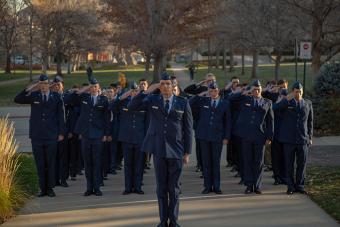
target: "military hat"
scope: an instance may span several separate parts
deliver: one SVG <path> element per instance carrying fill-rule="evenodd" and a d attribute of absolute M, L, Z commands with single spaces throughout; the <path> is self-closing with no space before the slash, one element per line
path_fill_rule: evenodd
<path fill-rule="evenodd" d="M 130 89 L 136 90 L 137 88 L 138 90 L 138 86 L 136 82 L 134 81 L 130 83 Z"/>
<path fill-rule="evenodd" d="M 56 83 L 63 82 L 63 80 L 61 76 L 57 75 L 56 76 L 53 80 L 53 83 Z"/>
<path fill-rule="evenodd" d="M 281 89 L 280 91 L 280 95 L 285 96 L 289 95 L 288 94 L 288 93 L 287 89 Z"/>
<path fill-rule="evenodd" d="M 48 83 L 48 76 L 44 74 L 41 74 L 39 77 L 39 81 L 42 82 L 43 82 L 47 81 Z"/>
<path fill-rule="evenodd" d="M 303 89 L 303 87 L 301 83 L 297 81 L 293 84 L 292 88 L 293 90 L 296 89 Z"/>
<path fill-rule="evenodd" d="M 261 84 L 259 80 L 254 80 L 252 84 L 252 86 L 257 87 L 261 87 Z"/>
<path fill-rule="evenodd" d="M 89 82 L 90 82 L 90 85 L 94 85 L 98 84 L 98 83 L 97 79 L 93 78 L 91 78 Z"/>
<path fill-rule="evenodd" d="M 208 88 L 211 89 L 217 89 L 218 87 L 217 83 L 215 82 L 211 82 L 213 83 L 209 83 Z"/>
<path fill-rule="evenodd" d="M 163 72 L 161 75 L 161 80 L 171 80 L 171 76 L 166 72 Z"/>

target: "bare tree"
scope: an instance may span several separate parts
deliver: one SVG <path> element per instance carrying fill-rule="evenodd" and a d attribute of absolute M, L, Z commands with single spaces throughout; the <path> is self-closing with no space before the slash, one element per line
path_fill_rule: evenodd
<path fill-rule="evenodd" d="M 103 16 L 112 24 L 113 41 L 118 43 L 123 46 L 132 48 L 143 51 L 148 58 L 150 57 L 154 59 L 154 69 L 153 80 L 158 82 L 160 73 L 165 67 L 165 60 L 167 55 L 171 50 L 183 48 L 183 47 L 202 37 L 205 29 L 213 15 L 212 11 L 216 9 L 215 1 L 193 0 L 145 0 L 139 1 L 127 0 L 123 1 L 117 0 L 106 0 L 102 12 Z"/>
<path fill-rule="evenodd" d="M 300 25 L 311 35 L 312 43 L 312 68 L 315 75 L 318 72 L 321 66 L 324 62 L 328 61 L 335 55 L 340 52 L 340 23 L 339 25 L 340 17 L 340 0 L 322 0 L 324 1 L 316 0 L 283 0 L 285 3 L 298 9 L 299 13 L 298 17 L 304 22 Z M 309 18 L 309 22 L 303 19 L 307 16 Z M 322 54 L 326 54 L 326 58 L 322 59 Z"/>

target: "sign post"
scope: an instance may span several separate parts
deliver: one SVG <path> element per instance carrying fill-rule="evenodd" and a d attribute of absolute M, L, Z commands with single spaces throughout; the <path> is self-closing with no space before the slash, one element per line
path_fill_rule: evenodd
<path fill-rule="evenodd" d="M 310 42 L 300 42 L 300 59 L 303 59 L 304 61 L 304 66 L 303 81 L 303 85 L 305 89 L 306 81 L 306 64 L 307 60 L 308 60 L 312 58 L 312 43 Z"/>

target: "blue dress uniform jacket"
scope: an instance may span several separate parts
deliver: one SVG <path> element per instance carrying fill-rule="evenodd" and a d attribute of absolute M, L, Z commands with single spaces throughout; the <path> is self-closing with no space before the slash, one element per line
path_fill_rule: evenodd
<path fill-rule="evenodd" d="M 196 138 L 201 139 L 208 141 L 217 142 L 221 143 L 225 139 L 230 139 L 231 133 L 231 116 L 229 102 L 226 100 L 220 99 L 218 106 L 214 109 L 211 105 L 211 98 L 205 97 L 195 96 L 190 99 L 190 105 L 192 109 L 199 109 L 199 113 L 200 119 L 199 117 L 198 125 L 196 131 Z"/>
<path fill-rule="evenodd" d="M 110 127 L 109 121 L 108 102 L 107 97 L 103 96 L 98 96 L 97 103 L 93 107 L 91 100 L 91 95 L 86 93 L 81 95 L 73 94 L 80 104 L 81 112 L 76 125 L 75 130 L 76 133 L 81 135 L 84 137 L 91 139 L 100 139 L 104 136 L 109 135 Z"/>
<path fill-rule="evenodd" d="M 294 99 L 289 101 L 286 99 L 284 99 L 279 102 L 274 104 L 273 109 L 276 111 L 282 111 L 282 119 L 281 121 L 285 123 L 280 125 L 280 129 L 277 136 L 278 140 L 283 143 L 296 144 L 309 144 L 309 142 L 312 138 L 313 134 L 313 110 L 311 101 L 306 99 L 301 100 L 301 104 L 299 107 L 296 103 Z"/>
<path fill-rule="evenodd" d="M 262 101 L 258 107 L 254 107 L 254 98 L 250 96 L 245 96 L 240 93 L 229 95 L 229 99 L 231 102 L 238 101 L 240 105 L 240 113 L 236 122 L 237 127 L 235 129 L 234 133 L 238 136 L 248 141 L 260 144 L 264 144 L 266 140 L 272 140 L 274 131 L 274 119 L 272 107 L 272 103 L 269 99 L 261 98 Z"/>
<path fill-rule="evenodd" d="M 193 133 L 192 129 L 193 125 L 192 115 L 188 100 L 183 98 L 174 96 L 172 105 L 169 114 L 166 113 L 163 99 L 161 95 L 148 95 L 141 93 L 134 97 L 128 106 L 130 110 L 135 111 L 147 110 L 150 117 L 150 123 L 142 146 L 142 150 L 153 154 L 156 156 L 163 158 L 169 158 L 182 159 L 184 153 L 190 154 L 192 147 L 192 137 Z"/>
<path fill-rule="evenodd" d="M 60 134 L 64 135 L 66 131 L 65 120 L 64 108 L 63 101 L 61 95 L 55 92 L 50 92 L 48 100 L 46 103 L 43 102 L 42 95 L 40 91 L 36 91 L 29 93 L 24 90 L 15 97 L 14 102 L 21 104 L 31 104 L 31 111 L 29 129 L 29 138 L 36 140 L 52 140 L 56 141 Z"/>
<path fill-rule="evenodd" d="M 119 130 L 118 135 L 118 141 L 135 144 L 137 144 L 141 145 L 144 139 L 146 131 L 147 119 L 145 110 L 135 111 L 133 111 L 129 110 L 128 105 L 131 101 L 131 97 L 127 97 L 129 98 L 123 100 L 119 102 L 117 108 L 119 119 L 119 128 L 123 130 Z"/>

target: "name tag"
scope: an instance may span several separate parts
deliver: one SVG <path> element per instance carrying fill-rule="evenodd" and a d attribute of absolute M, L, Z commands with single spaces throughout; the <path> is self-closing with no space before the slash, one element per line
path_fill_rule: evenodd
<path fill-rule="evenodd" d="M 178 110 L 174 110 L 178 113 L 184 113 L 184 111 Z"/>
<path fill-rule="evenodd" d="M 34 104 L 40 104 L 40 102 L 36 101 L 34 101 Z"/>
<path fill-rule="evenodd" d="M 128 109 L 127 108 L 123 108 L 123 111 L 128 111 Z"/>
<path fill-rule="evenodd" d="M 156 106 L 152 106 L 153 109 L 158 109 L 160 108 Z"/>
<path fill-rule="evenodd" d="M 88 103 L 84 101 L 81 103 L 87 104 L 88 104 Z"/>
<path fill-rule="evenodd" d="M 205 108 L 209 108 L 209 106 L 202 106 Z"/>
<path fill-rule="evenodd" d="M 147 111 L 138 111 L 141 113 L 145 113 Z"/>
<path fill-rule="evenodd" d="M 245 103 L 246 106 L 251 106 L 251 104 L 249 103 Z"/>
<path fill-rule="evenodd" d="M 288 106 L 288 109 L 294 109 L 296 107 Z"/>
<path fill-rule="evenodd" d="M 99 108 L 103 108 L 105 106 L 98 106 Z"/>

